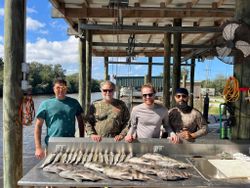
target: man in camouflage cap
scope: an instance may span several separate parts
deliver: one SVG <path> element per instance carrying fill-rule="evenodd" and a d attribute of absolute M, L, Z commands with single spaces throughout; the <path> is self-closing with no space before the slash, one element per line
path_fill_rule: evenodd
<path fill-rule="evenodd" d="M 86 125 L 86 129 L 87 133 L 91 138 L 94 141 L 100 142 L 102 139 L 102 137 L 114 137 L 115 141 L 119 141 L 123 139 L 127 133 L 128 129 L 128 123 L 130 116 L 129 110 L 128 109 L 123 101 L 113 98 L 114 93 L 115 89 L 115 84 L 110 81 L 105 81 L 100 84 L 103 99 L 95 101 L 90 107 L 89 112 L 86 118 L 87 120 Z"/>

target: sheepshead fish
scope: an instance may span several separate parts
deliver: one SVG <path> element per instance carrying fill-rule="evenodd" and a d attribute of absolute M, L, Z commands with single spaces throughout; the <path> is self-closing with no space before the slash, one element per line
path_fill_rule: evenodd
<path fill-rule="evenodd" d="M 109 163 L 111 166 L 114 162 L 114 153 L 111 151 L 109 154 Z"/>
<path fill-rule="evenodd" d="M 104 160 L 105 164 L 109 164 L 109 157 L 107 149 L 104 154 Z"/>
<path fill-rule="evenodd" d="M 121 154 L 120 152 L 116 153 L 114 156 L 114 160 L 113 164 L 116 165 L 118 162 L 120 158 Z"/>
<path fill-rule="evenodd" d="M 81 164 L 83 164 L 87 161 L 88 153 L 86 150 L 84 154 L 83 153 Z"/>
<path fill-rule="evenodd" d="M 132 163 L 142 164 L 147 165 L 154 165 L 155 163 L 155 161 L 140 157 L 134 157 L 130 158 L 127 162 Z"/>
<path fill-rule="evenodd" d="M 92 170 L 100 172 L 104 172 L 103 171 L 105 167 L 105 164 L 90 162 L 88 162 L 84 164 L 84 168 L 85 167 Z"/>
<path fill-rule="evenodd" d="M 118 163 L 120 163 L 124 162 L 126 158 L 126 154 L 124 153 L 122 153 L 119 159 Z"/>
<path fill-rule="evenodd" d="M 76 150 L 73 154 L 70 161 L 68 162 L 71 164 L 73 164 L 75 162 L 78 155 L 78 150 Z"/>
<path fill-rule="evenodd" d="M 60 162 L 61 163 L 66 163 L 67 158 L 68 154 L 66 151 L 61 157 Z"/>
<path fill-rule="evenodd" d="M 93 158 L 94 153 L 92 152 L 90 152 L 87 157 L 87 161 L 85 162 L 91 162 Z"/>
<path fill-rule="evenodd" d="M 54 164 L 60 161 L 61 158 L 63 154 L 62 152 L 59 152 L 55 157 L 52 163 L 53 164 Z"/>
<path fill-rule="evenodd" d="M 61 177 L 68 179 L 70 179 L 74 180 L 78 182 L 82 182 L 82 178 L 78 176 L 76 176 L 73 172 L 72 174 L 72 170 L 64 170 L 66 171 L 61 171 L 58 175 Z"/>
<path fill-rule="evenodd" d="M 104 163 L 104 157 L 102 153 L 103 152 L 99 152 L 98 159 L 98 163 Z"/>
<path fill-rule="evenodd" d="M 128 160 L 134 156 L 132 152 L 131 151 L 128 155 L 127 153 L 125 160 L 124 158 L 124 162 L 128 162 Z"/>
<path fill-rule="evenodd" d="M 99 155 L 97 151 L 95 153 L 94 151 L 92 162 L 98 162 L 98 159 Z"/>
<path fill-rule="evenodd" d="M 187 168 L 191 167 L 191 165 L 177 160 L 160 154 L 158 153 L 147 153 L 141 156 L 141 157 L 146 159 L 153 160 L 154 160 L 156 165 L 163 167 L 178 168 Z"/>
<path fill-rule="evenodd" d="M 69 152 L 67 157 L 66 164 L 70 163 L 70 161 L 71 161 L 74 154 L 74 149 L 72 149 L 71 152 Z"/>
<path fill-rule="evenodd" d="M 77 164 L 76 165 L 80 163 L 82 159 L 83 154 L 84 153 L 80 150 L 76 159 L 75 163 L 73 164 Z"/>
<path fill-rule="evenodd" d="M 170 180 L 174 181 L 175 180 L 179 180 L 188 179 L 189 177 L 190 176 L 186 173 L 176 169 L 172 169 L 166 168 L 168 169 L 162 169 L 162 170 L 157 172 L 157 176 L 164 180 Z"/>
<path fill-rule="evenodd" d="M 43 171 L 53 173 L 57 173 L 57 174 L 62 171 L 54 164 L 50 164 L 46 166 L 43 168 Z"/>
<path fill-rule="evenodd" d="M 70 170 L 74 169 L 74 166 L 71 164 L 58 163 L 57 162 L 54 166 L 60 170 L 61 171 Z"/>
<path fill-rule="evenodd" d="M 157 169 L 155 169 L 155 166 L 141 164 L 135 163 L 123 162 L 125 163 L 118 163 L 117 166 L 119 166 L 127 168 L 132 168 L 145 174 L 152 175 L 156 175 L 157 173 Z"/>
<path fill-rule="evenodd" d="M 91 170 L 88 169 L 84 169 L 80 168 L 82 169 L 77 169 L 72 172 L 73 174 L 82 178 L 82 180 L 86 180 L 95 181 L 106 179 L 103 176 L 99 175 L 95 172 Z"/>
<path fill-rule="evenodd" d="M 42 168 L 51 163 L 52 163 L 55 158 L 57 154 L 56 153 L 52 153 L 48 155 L 40 167 L 41 168 Z"/>
<path fill-rule="evenodd" d="M 110 167 L 105 167 L 103 173 L 107 176 L 114 179 L 125 180 L 138 180 L 143 181 L 151 179 L 151 178 L 144 174 L 136 170 L 122 167 L 114 166 L 108 166 Z"/>

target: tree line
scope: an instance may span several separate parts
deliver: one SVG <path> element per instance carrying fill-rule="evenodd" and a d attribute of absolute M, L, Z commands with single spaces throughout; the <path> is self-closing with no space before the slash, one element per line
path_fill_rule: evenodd
<path fill-rule="evenodd" d="M 33 62 L 29 63 L 29 68 L 28 81 L 32 88 L 32 94 L 37 95 L 49 94 L 53 94 L 53 82 L 55 78 L 60 77 L 66 80 L 67 82 L 68 89 L 68 93 L 78 93 L 79 79 L 78 73 L 73 74 L 69 75 L 66 75 L 66 70 L 59 64 L 53 65 L 49 64 L 49 65 L 36 62 Z M 0 93 L 2 97 L 3 85 L 3 69 L 4 65 L 3 60 L 4 59 L 0 58 Z M 92 79 L 91 82 L 91 92 L 98 92 L 100 91 L 99 86 L 100 81 L 98 80 Z"/>
<path fill-rule="evenodd" d="M 67 81 L 68 85 L 68 92 L 71 93 L 77 93 L 78 91 L 79 82 L 78 73 L 73 74 L 69 75 L 66 75 L 66 70 L 64 70 L 60 64 L 53 65 L 49 64 L 50 65 L 43 64 L 36 62 L 32 62 L 29 64 L 30 68 L 28 79 L 29 83 L 32 87 L 32 93 L 36 95 L 37 94 L 52 94 L 53 92 L 53 80 L 57 77 L 61 77 L 65 79 Z M 213 80 L 205 81 L 207 80 L 202 81 L 201 86 L 207 88 L 215 88 L 215 91 L 216 95 L 221 95 L 223 91 L 227 79 L 225 76 L 221 75 L 217 75 L 215 79 Z M 3 87 L 3 73 L 4 63 L 2 58 L 0 58 L 0 94 L 2 97 Z M 91 84 L 91 92 L 98 92 L 100 91 L 99 86 L 100 80 L 98 80 L 92 79 Z M 162 77 L 163 73 L 161 73 Z"/>

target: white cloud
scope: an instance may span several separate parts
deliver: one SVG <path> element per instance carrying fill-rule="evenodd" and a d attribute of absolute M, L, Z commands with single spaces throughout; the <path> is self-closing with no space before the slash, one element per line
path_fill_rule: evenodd
<path fill-rule="evenodd" d="M 0 16 L 4 16 L 4 8 L 0 8 Z"/>
<path fill-rule="evenodd" d="M 27 13 L 38 13 L 36 12 L 38 11 L 33 8 L 28 7 L 27 9 Z"/>
<path fill-rule="evenodd" d="M 3 40 L 3 36 L 0 36 L 0 58 L 3 57 L 4 53 L 3 55 L 4 51 L 3 48 L 4 50 L 3 42 L 4 38 Z"/>
<path fill-rule="evenodd" d="M 46 64 L 61 64 L 74 63 L 78 62 L 78 44 L 77 40 L 73 37 L 69 37 L 67 40 L 63 41 L 47 41 L 47 40 L 43 38 L 39 39 L 34 43 L 27 43 L 26 49 L 27 53 L 27 60 L 28 62 L 35 61 Z"/>
<path fill-rule="evenodd" d="M 26 56 L 27 62 L 36 62 L 44 64 L 61 64 L 64 69 L 66 70 L 66 74 L 70 74 L 79 72 L 79 64 L 78 43 L 78 39 L 76 39 L 73 35 L 66 40 L 64 41 L 49 41 L 43 38 L 38 39 L 35 43 L 27 43 L 26 48 Z M 92 60 L 92 77 L 95 79 L 103 79 L 104 75 L 104 71 L 103 64 L 104 58 L 102 57 L 93 57 Z"/>
<path fill-rule="evenodd" d="M 26 26 L 27 30 L 34 30 L 32 31 L 37 30 L 44 27 L 45 25 L 45 24 L 31 18 L 32 17 L 27 17 L 26 22 Z"/>

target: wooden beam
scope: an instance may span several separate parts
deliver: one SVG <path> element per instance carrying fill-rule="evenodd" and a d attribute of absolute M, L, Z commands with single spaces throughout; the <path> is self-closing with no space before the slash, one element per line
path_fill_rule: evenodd
<path fill-rule="evenodd" d="M 3 145 L 3 154 L 2 156 L 3 164 L 1 164 L 3 168 L 1 187 L 10 188 L 18 188 L 17 182 L 22 178 L 23 174 L 23 130 L 22 119 L 20 116 L 19 111 L 20 105 L 22 101 L 23 93 L 21 89 L 22 71 L 22 64 L 25 60 L 25 29 L 26 7 L 26 0 L 9 0 L 4 2 L 5 3 L 4 8 L 4 54 L 3 85 L 3 96 L 2 127 L 3 133 L 2 137 Z"/>
<path fill-rule="evenodd" d="M 210 49 L 194 49 L 190 50 L 186 50 L 181 52 L 181 57 L 184 57 L 180 60 L 183 62 L 188 60 L 192 57 L 194 57 L 201 54 L 209 55 L 213 55 L 216 56 L 216 53 Z M 124 51 L 105 50 L 107 51 L 93 49 L 93 53 L 95 56 L 99 56 L 103 57 L 107 56 L 112 57 L 127 57 L 127 51 L 123 50 Z M 133 55 L 135 56 L 152 57 L 156 56 L 161 57 L 165 56 L 164 55 L 164 51 L 162 50 L 150 51 L 146 51 L 142 52 L 141 50 L 137 51 L 134 51 Z"/>
<path fill-rule="evenodd" d="M 146 62 L 127 62 L 113 61 L 109 61 L 108 64 L 115 64 L 130 65 L 147 65 L 150 63 Z M 161 66 L 165 65 L 164 64 L 163 62 L 152 62 L 152 65 Z M 184 66 L 191 66 L 191 64 L 189 64 L 188 64 L 185 63 L 180 65 Z M 170 65 L 173 65 L 171 62 Z"/>
<path fill-rule="evenodd" d="M 125 7 L 127 8 L 122 8 L 122 13 L 123 19 L 130 18 L 173 18 L 200 17 L 234 17 L 234 9 L 229 8 L 225 9 L 218 9 L 196 8 L 189 8 L 191 9 L 183 8 L 171 8 L 153 7 L 155 8 L 149 7 Z M 57 14 L 58 11 L 52 11 L 52 17 L 57 18 L 82 18 L 80 19 L 87 18 L 114 18 L 116 14 L 117 16 L 118 14 L 118 10 L 104 7 L 102 8 L 85 7 L 83 8 L 65 8 L 65 14 Z M 58 9 L 60 13 L 61 12 L 61 8 L 56 8 Z"/>
<path fill-rule="evenodd" d="M 123 26 L 117 25 L 113 25 L 95 24 L 82 24 L 79 26 L 81 29 L 88 30 L 108 30 L 113 32 L 116 31 L 124 30 L 129 31 L 133 33 L 135 31 L 145 31 L 153 33 L 161 31 L 162 33 L 166 32 L 177 33 L 200 33 L 207 32 L 211 33 L 216 32 L 221 32 L 222 30 L 222 28 L 213 26 L 207 26 L 191 27 L 173 26 L 174 27 L 166 26 L 161 27 L 157 26 L 143 26 L 125 25 L 121 25 Z"/>
<path fill-rule="evenodd" d="M 91 45 L 95 46 L 112 47 L 128 47 L 128 43 L 124 43 L 108 42 L 93 42 L 93 44 Z M 160 43 L 161 44 L 157 43 L 135 43 L 135 47 L 152 48 L 163 48 L 164 46 L 164 44 Z M 206 48 L 204 49 L 211 48 L 209 49 L 214 48 L 214 45 L 195 44 L 182 44 L 181 47 L 184 48 L 197 48 L 195 49 L 200 48 L 198 49 L 202 48 Z M 173 45 L 170 46 L 173 47 Z"/>

